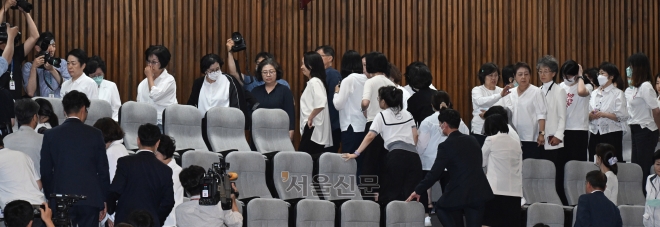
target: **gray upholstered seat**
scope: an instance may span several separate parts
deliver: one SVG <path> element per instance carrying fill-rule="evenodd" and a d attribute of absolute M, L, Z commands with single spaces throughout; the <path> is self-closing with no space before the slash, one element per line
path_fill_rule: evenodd
<path fill-rule="evenodd" d="M 261 227 L 265 226 L 272 227 L 288 227 L 289 205 L 288 203 L 284 201 L 279 199 L 265 198 L 258 198 L 250 201 L 247 205 L 247 227 Z"/>
<path fill-rule="evenodd" d="M 617 177 L 618 179 L 618 194 L 617 201 L 618 205 L 645 205 L 645 198 L 643 194 L 642 185 L 642 181 L 639 180 L 644 178 L 642 176 L 642 171 L 641 167 L 637 164 L 633 163 L 617 163 L 618 169 Z"/>
<path fill-rule="evenodd" d="M 319 199 L 312 185 L 312 172 L 313 164 L 311 156 L 307 153 L 301 152 L 279 152 L 274 156 L 273 165 L 273 178 L 275 187 L 279 197 L 284 200 L 293 199 L 301 199 L 305 198 L 310 199 Z"/>
<path fill-rule="evenodd" d="M 424 206 L 420 203 L 415 201 L 411 202 L 393 201 L 388 203 L 386 207 L 386 221 L 385 226 L 390 227 L 409 227 L 424 226 L 425 211 Z"/>
<path fill-rule="evenodd" d="M 579 198 L 579 196 L 586 193 L 586 185 L 585 185 L 587 173 L 594 170 L 599 170 L 592 162 L 578 161 L 570 161 L 565 164 L 564 184 L 564 188 L 568 205 L 577 205 Z"/>
<path fill-rule="evenodd" d="M 175 139 L 177 148 L 179 150 L 189 149 L 202 150 L 208 150 L 203 139 L 202 130 L 202 117 L 200 114 L 198 109 L 193 106 L 174 104 L 165 109 L 163 112 L 163 126 L 164 134 L 171 136 Z"/>
<path fill-rule="evenodd" d="M 577 207 L 579 206 L 575 206 L 573 210 L 572 215 L 573 217 L 571 226 L 574 226 L 577 219 L 577 212 L 578 208 Z"/>
<path fill-rule="evenodd" d="M 335 207 L 334 203 L 328 201 L 320 200 L 315 200 L 303 199 L 297 203 L 296 208 L 296 227 L 335 227 Z"/>
<path fill-rule="evenodd" d="M 90 102 L 90 106 L 88 110 L 88 115 L 85 124 L 92 126 L 96 123 L 97 120 L 102 118 L 107 117 L 111 118 L 113 113 L 111 105 L 107 101 L 98 99 L 91 99 Z"/>
<path fill-rule="evenodd" d="M 562 204 L 555 187 L 555 176 L 556 170 L 554 165 L 551 161 L 538 159 L 525 159 L 523 162 L 522 176 L 523 174 L 523 195 L 527 202 L 527 204 L 531 204 L 539 202 L 543 202 L 561 205 Z"/>
<path fill-rule="evenodd" d="M 247 151 L 251 151 L 250 147 L 245 137 L 245 117 L 240 109 L 224 107 L 214 107 L 206 112 L 206 132 L 208 140 L 213 151 L 217 152 L 229 150 Z"/>
<path fill-rule="evenodd" d="M 196 165 L 202 167 L 206 170 L 212 167 L 213 163 L 219 162 L 219 158 L 223 156 L 220 154 L 208 151 L 199 151 L 189 151 L 185 152 L 182 156 L 182 168 L 186 168 L 192 165 Z M 242 192 L 238 194 L 242 194 L 243 188 L 238 189 Z M 231 163 L 230 166 L 231 168 Z"/>
<path fill-rule="evenodd" d="M 645 211 L 645 207 L 643 206 L 622 205 L 618 207 L 620 211 L 620 214 L 622 219 L 623 227 L 643 227 L 643 216 Z"/>
<path fill-rule="evenodd" d="M 527 217 L 526 226 L 531 227 L 538 223 L 542 223 L 547 225 L 551 227 L 564 227 L 564 211 L 562 206 L 556 204 L 544 203 L 534 203 L 528 208 L 527 213 Z"/>
<path fill-rule="evenodd" d="M 148 123 L 157 124 L 157 112 L 156 108 L 151 105 L 144 103 L 130 101 L 125 103 L 120 107 L 119 114 L 119 123 L 121 127 L 125 133 L 124 138 L 124 144 L 127 149 L 138 149 L 137 142 L 137 133 L 139 126 Z"/>
<path fill-rule="evenodd" d="M 66 115 L 62 105 L 62 99 L 60 98 L 56 98 L 38 97 L 33 97 L 33 100 L 40 99 L 44 99 L 48 101 L 49 101 L 53 108 L 53 110 L 55 114 L 58 118 L 58 123 L 61 124 L 66 120 Z"/>
<path fill-rule="evenodd" d="M 280 109 L 256 109 L 252 115 L 252 138 L 258 152 L 265 153 L 275 151 L 296 151 L 289 136 L 289 118 L 286 112 Z"/>
<path fill-rule="evenodd" d="M 228 171 L 235 172 L 237 173 L 239 177 L 235 182 L 237 187 L 240 191 L 239 195 L 239 199 L 255 197 L 266 198 L 272 198 L 272 197 L 266 184 L 266 166 L 264 156 L 258 152 L 248 151 L 236 151 L 228 154 L 226 158 L 226 162 L 229 163 L 229 167 Z M 187 151 L 184 155 L 188 153 Z"/>
<path fill-rule="evenodd" d="M 346 161 L 341 157 L 341 154 L 335 153 L 325 153 L 320 156 L 319 165 L 319 183 L 321 188 L 324 193 L 323 197 L 328 200 L 355 199 L 361 200 L 362 198 L 357 183 L 356 173 L 357 169 L 357 165 L 354 159 Z M 329 195 L 325 194 L 329 191 Z"/>
<path fill-rule="evenodd" d="M 380 219 L 380 206 L 376 203 L 372 201 L 366 200 L 351 200 L 347 201 L 341 205 L 341 227 L 379 227 Z"/>

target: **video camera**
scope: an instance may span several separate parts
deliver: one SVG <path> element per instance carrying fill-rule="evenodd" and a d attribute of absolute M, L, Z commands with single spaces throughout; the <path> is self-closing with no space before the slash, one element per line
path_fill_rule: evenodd
<path fill-rule="evenodd" d="M 234 46 L 232 46 L 231 51 L 233 52 L 237 52 L 241 51 L 246 50 L 246 45 L 243 37 L 240 32 L 236 32 L 232 33 L 232 39 L 234 43 Z"/>
<path fill-rule="evenodd" d="M 33 5 L 25 0 L 17 0 L 16 3 L 16 5 L 12 6 L 11 9 L 15 10 L 19 8 L 23 9 L 26 13 L 31 13 L 29 12 L 33 9 Z"/>
<path fill-rule="evenodd" d="M 227 164 L 222 156 L 217 163 L 213 163 L 212 167 L 208 169 L 207 173 L 205 174 L 200 182 L 201 191 L 200 196 L 199 205 L 206 206 L 213 206 L 221 203 L 222 210 L 228 210 L 232 209 L 233 201 L 230 194 L 234 194 L 238 198 L 238 192 L 234 191 L 231 185 L 231 180 L 235 180 L 236 176 L 235 174 L 228 174 L 226 170 L 230 167 L 228 162 Z"/>
<path fill-rule="evenodd" d="M 55 194 L 50 194 L 50 198 L 56 200 L 56 206 L 54 210 L 54 215 L 52 218 L 53 224 L 57 227 L 71 227 L 72 223 L 69 214 L 69 208 L 75 203 L 80 200 L 86 200 L 86 196 L 82 195 Z"/>
<path fill-rule="evenodd" d="M 7 30 L 11 25 L 8 23 L 0 23 L 0 42 L 2 42 L 6 43 L 8 39 L 8 35 Z M 21 34 L 19 31 L 14 39 L 14 44 L 16 44 L 20 43 L 21 39 Z"/>
<path fill-rule="evenodd" d="M 46 36 L 39 45 L 41 49 L 41 51 L 37 53 L 37 57 L 44 56 L 44 62 L 49 64 L 57 68 L 61 67 L 61 59 L 50 55 L 48 51 L 48 47 L 54 42 L 54 37 Z M 38 68 L 44 68 L 44 66 L 43 65 Z"/>

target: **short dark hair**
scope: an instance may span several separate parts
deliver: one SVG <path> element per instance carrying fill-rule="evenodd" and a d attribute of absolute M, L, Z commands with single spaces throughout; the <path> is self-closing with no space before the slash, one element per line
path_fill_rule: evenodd
<path fill-rule="evenodd" d="M 183 169 L 179 174 L 179 178 L 182 186 L 188 195 L 192 196 L 199 195 L 201 190 L 200 183 L 202 178 L 205 173 L 205 169 L 196 165 L 192 165 Z"/>
<path fill-rule="evenodd" d="M 430 70 L 428 66 L 422 62 L 416 61 L 406 67 L 405 77 L 408 83 L 411 87 L 419 90 L 422 89 L 428 88 L 432 83 L 433 78 Z"/>
<path fill-rule="evenodd" d="M 458 129 L 459 126 L 461 121 L 460 114 L 458 111 L 451 109 L 443 109 L 445 110 L 441 110 L 438 119 L 440 123 L 447 123 L 450 128 L 453 129 Z"/>
<path fill-rule="evenodd" d="M 642 52 L 638 52 L 630 56 L 627 61 L 632 70 L 632 80 L 633 84 L 629 86 L 639 87 L 643 83 L 649 81 L 649 83 L 653 81 L 650 64 L 649 58 Z"/>
<path fill-rule="evenodd" d="M 586 176 L 586 180 L 593 188 L 602 190 L 606 189 L 607 178 L 606 175 L 599 170 L 595 170 L 588 172 Z"/>
<path fill-rule="evenodd" d="M 541 68 L 542 67 L 548 67 L 551 72 L 557 73 L 559 70 L 559 65 L 557 59 L 550 55 L 545 55 L 537 61 L 537 65 L 536 66 L 537 70 Z M 553 79 L 555 78 L 554 76 Z"/>
<path fill-rule="evenodd" d="M 613 64 L 609 62 L 603 62 L 599 67 L 599 69 L 605 71 L 608 75 L 613 77 L 612 81 L 617 83 L 617 88 L 622 89 L 624 85 L 621 78 L 620 72 L 616 65 Z M 603 85 L 598 85 L 601 86 Z"/>
<path fill-rule="evenodd" d="M 394 83 L 398 85 L 401 83 L 403 75 L 397 66 L 390 62 L 388 64 L 388 69 L 389 73 L 387 74 L 388 76 L 393 82 Z"/>
<path fill-rule="evenodd" d="M 493 73 L 498 73 L 499 75 L 499 69 L 498 67 L 495 63 L 490 62 L 483 64 L 480 68 L 478 73 L 478 77 L 482 85 L 483 84 L 485 83 L 486 76 L 487 76 Z M 498 74 L 498 78 L 499 80 L 499 76 Z"/>
<path fill-rule="evenodd" d="M 160 129 L 156 125 L 149 123 L 139 126 L 138 131 L 138 137 L 140 141 L 143 146 L 154 146 L 160 140 L 161 134 Z"/>
<path fill-rule="evenodd" d="M 148 61 L 149 56 L 153 55 L 157 57 L 159 61 L 161 66 L 160 69 L 167 67 L 171 58 L 171 55 L 169 51 L 165 46 L 161 45 L 151 45 L 145 52 L 145 61 Z"/>
<path fill-rule="evenodd" d="M 102 131 L 103 136 L 105 144 L 106 143 L 118 140 L 123 139 L 123 138 L 125 134 L 120 125 L 115 121 L 111 118 L 107 117 L 99 119 L 94 123 L 94 125 L 92 126 Z"/>
<path fill-rule="evenodd" d="M 381 100 L 385 101 L 385 102 L 389 108 L 393 108 L 397 112 L 403 109 L 403 92 L 399 89 L 393 86 L 383 86 L 378 89 L 378 96 L 379 96 Z"/>
<path fill-rule="evenodd" d="M 200 62 L 200 66 L 201 72 L 202 74 L 206 73 L 206 72 L 213 64 L 218 63 L 220 66 L 221 68 L 224 64 L 224 62 L 221 57 L 216 54 L 211 54 L 213 53 L 203 56 Z"/>
<path fill-rule="evenodd" d="M 653 156 L 653 160 L 654 162 L 659 159 L 660 159 L 660 149 L 656 151 L 655 151 Z"/>
<path fill-rule="evenodd" d="M 41 43 L 42 44 L 44 40 L 54 40 L 54 35 L 53 33 L 49 31 L 46 31 L 41 33 L 35 44 L 35 46 L 39 46 L 41 49 L 42 47 Z M 46 50 L 41 50 L 44 51 Z M 48 45 L 50 45 L 49 43 Z"/>
<path fill-rule="evenodd" d="M 74 49 L 70 51 L 69 51 L 66 56 L 72 56 L 77 58 L 78 62 L 82 65 L 87 63 L 88 59 L 87 54 L 84 50 L 80 49 Z"/>
<path fill-rule="evenodd" d="M 256 55 L 254 60 L 255 62 L 256 63 L 259 58 L 270 59 L 272 58 L 273 59 L 275 58 L 274 55 L 268 52 L 263 51 L 261 52 L 260 52 Z"/>
<path fill-rule="evenodd" d="M 442 110 L 441 105 L 444 102 L 448 108 L 452 109 L 452 105 L 450 97 L 448 93 L 442 90 L 437 90 L 439 91 L 433 91 L 433 93 L 431 97 L 431 104 L 433 108 L 437 111 L 438 111 Z"/>
<path fill-rule="evenodd" d="M 335 50 L 329 45 L 323 45 L 318 47 L 314 50 L 317 51 L 322 50 L 324 54 L 332 57 L 334 61 L 335 54 Z"/>
<path fill-rule="evenodd" d="M 142 210 L 135 210 L 129 214 L 127 221 L 129 223 L 135 227 L 153 227 L 154 225 L 154 220 L 152 216 L 148 211 Z"/>
<path fill-rule="evenodd" d="M 534 227 L 549 227 L 549 226 L 542 223 L 538 223 L 533 226 Z"/>
<path fill-rule="evenodd" d="M 307 51 L 309 52 L 304 53 L 304 59 L 303 57 L 305 67 L 309 70 L 310 70 L 310 76 L 311 78 L 315 77 L 320 79 L 323 83 L 327 90 L 326 76 L 325 69 L 325 68 L 321 55 L 316 52 L 312 51 Z"/>
<path fill-rule="evenodd" d="M 33 207 L 29 202 L 22 200 L 15 200 L 8 203 L 3 211 L 4 213 L 4 222 L 7 227 L 24 227 L 28 225 L 34 218 Z"/>
<path fill-rule="evenodd" d="M 584 78 L 587 79 L 596 86 L 600 86 L 600 85 L 597 79 L 599 69 L 595 67 L 587 69 L 584 73 L 590 78 Z M 586 79 L 585 82 L 587 81 Z"/>
<path fill-rule="evenodd" d="M 508 114 L 507 110 L 503 107 L 498 105 L 499 106 L 493 106 L 488 109 L 484 114 L 484 118 L 486 118 L 492 115 L 497 114 L 498 114 L 504 117 L 507 121 L 508 123 Z"/>
<path fill-rule="evenodd" d="M 59 125 L 59 121 L 57 116 L 53 109 L 52 104 L 47 100 L 42 98 L 38 98 L 34 100 L 39 104 L 40 109 L 39 107 L 38 115 L 42 116 L 46 116 L 49 118 L 48 122 L 51 126 L 52 127 L 58 126 Z"/>
<path fill-rule="evenodd" d="M 501 115 L 497 114 L 493 114 L 493 115 L 486 117 L 484 124 L 484 132 L 486 136 L 490 136 L 495 135 L 499 133 L 508 133 L 509 131 L 507 121 L 508 123 L 508 119 Z"/>
<path fill-rule="evenodd" d="M 37 102 L 31 99 L 20 99 L 15 101 L 14 107 L 14 111 L 17 120 L 20 125 L 26 125 L 30 124 L 30 123 L 34 117 L 34 116 L 38 114 L 40 108 Z"/>
<path fill-rule="evenodd" d="M 106 65 L 102 58 L 96 55 L 93 55 L 87 62 L 85 70 L 84 68 L 84 73 L 88 75 L 94 73 L 99 67 L 104 74 L 105 74 L 107 69 Z"/>
<path fill-rule="evenodd" d="M 531 75 L 532 71 L 529 65 L 525 62 L 518 62 L 514 65 L 513 70 L 514 68 L 514 77 L 515 79 L 515 75 L 519 69 L 524 68 L 528 70 Z"/>
<path fill-rule="evenodd" d="M 362 74 L 362 64 L 361 59 L 362 59 L 360 55 L 357 51 L 353 50 L 349 50 L 344 53 L 344 54 L 341 61 L 341 74 L 342 78 L 346 78 L 349 75 L 353 73 L 357 73 Z"/>
<path fill-rule="evenodd" d="M 260 62 L 257 66 L 257 68 L 255 74 L 255 79 L 258 81 L 263 81 L 263 78 L 262 71 L 265 66 L 270 65 L 275 69 L 276 73 L 276 80 L 279 80 L 283 78 L 283 72 L 280 66 L 276 61 L 275 59 L 269 58 Z"/>
<path fill-rule="evenodd" d="M 66 114 L 68 115 L 74 113 L 76 113 L 82 109 L 80 108 L 89 108 L 90 106 L 90 101 L 87 96 L 83 93 L 76 90 L 72 90 L 66 94 L 65 95 L 62 100 L 62 105 Z"/>
<path fill-rule="evenodd" d="M 377 52 L 373 52 L 366 55 L 365 56 L 366 68 L 367 72 L 371 74 L 380 72 L 381 73 L 385 73 L 383 74 L 389 75 L 389 62 L 387 58 L 383 53 Z"/>
<path fill-rule="evenodd" d="M 509 65 L 508 65 L 503 68 L 502 69 L 502 75 L 501 75 L 504 81 L 504 83 L 505 85 L 510 83 L 509 80 L 509 78 L 514 78 L 515 81 L 515 75 L 514 66 L 515 65 L 511 64 Z"/>
<path fill-rule="evenodd" d="M 561 70 L 561 75 L 563 79 L 567 79 L 567 76 L 576 76 L 576 75 L 580 76 L 582 75 L 578 75 L 579 71 L 579 66 L 577 62 L 573 60 L 568 60 L 562 65 Z"/>
<path fill-rule="evenodd" d="M 172 158 L 176 149 L 176 143 L 174 139 L 168 135 L 162 134 L 160 140 L 159 147 L 158 145 L 157 151 L 163 155 L 167 158 Z"/>
<path fill-rule="evenodd" d="M 596 145 L 596 155 L 601 158 L 601 164 L 610 169 L 614 174 L 618 174 L 618 167 L 616 163 L 615 161 L 613 165 L 610 164 L 609 160 L 614 158 L 615 160 L 616 158 L 616 154 L 615 156 L 616 151 L 615 147 L 607 143 L 600 143 Z"/>
<path fill-rule="evenodd" d="M 119 227 L 134 227 L 133 225 L 123 222 L 121 223 L 120 223 L 114 226 Z"/>

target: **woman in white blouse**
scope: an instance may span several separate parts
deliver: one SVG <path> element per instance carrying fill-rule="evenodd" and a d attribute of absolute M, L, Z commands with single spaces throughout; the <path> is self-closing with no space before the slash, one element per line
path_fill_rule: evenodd
<path fill-rule="evenodd" d="M 129 154 L 125 147 L 123 143 L 124 132 L 118 123 L 112 119 L 107 117 L 97 120 L 93 126 L 98 129 L 103 133 L 104 140 L 106 144 L 106 151 L 108 159 L 110 178 L 111 182 L 114 177 L 116 170 L 117 160 L 120 158 Z"/>
<path fill-rule="evenodd" d="M 498 114 L 486 117 L 484 129 L 484 133 L 488 136 L 482 148 L 483 159 L 483 163 L 482 167 L 486 167 L 486 176 L 488 180 L 495 197 L 486 203 L 484 218 L 482 224 L 488 226 L 517 226 L 520 219 L 520 207 L 522 195 L 522 150 L 520 146 L 520 140 L 512 137 L 508 135 L 509 129 L 506 117 Z"/>
<path fill-rule="evenodd" d="M 98 99 L 98 88 L 96 83 L 83 72 L 89 59 L 87 56 L 86 52 L 80 49 L 75 49 L 67 52 L 67 69 L 70 75 L 71 75 L 71 79 L 63 82 L 61 86 L 60 92 L 60 96 L 64 98 L 65 94 L 73 90 L 76 90 L 83 93 L 90 99 Z"/>
<path fill-rule="evenodd" d="M 646 198 L 645 211 L 643 217 L 643 223 L 645 227 L 654 227 L 660 225 L 660 151 L 656 151 L 653 156 L 653 173 L 652 171 L 645 181 Z"/>
<path fill-rule="evenodd" d="M 167 48 L 161 45 L 157 45 L 155 46 L 150 46 L 145 52 L 145 58 L 147 66 L 145 67 L 144 72 L 146 78 L 139 83 L 137 90 L 137 102 L 143 102 L 151 105 L 155 107 L 157 111 L 157 124 L 162 132 L 162 114 L 165 108 L 173 104 L 177 104 L 176 91 L 177 88 L 175 78 L 165 70 L 171 58 L 171 54 Z"/>
<path fill-rule="evenodd" d="M 596 153 L 596 145 L 600 143 L 607 143 L 613 145 L 616 151 L 622 151 L 622 141 L 624 126 L 629 117 L 625 98 L 623 92 L 613 84 L 620 76 L 618 68 L 613 64 L 606 62 L 599 66 L 599 74 L 597 77 L 598 83 L 600 84 L 599 88 L 593 91 L 589 103 L 589 119 L 590 123 L 589 128 L 590 132 L 589 147 L 589 160 L 593 162 L 593 158 Z M 617 152 L 617 158 L 623 161 L 622 152 Z"/>
<path fill-rule="evenodd" d="M 544 95 L 541 89 L 531 84 L 531 69 L 527 63 L 520 62 L 514 65 L 515 78 L 519 86 L 515 89 L 510 89 L 511 93 L 504 98 L 504 106 L 510 110 L 512 114 L 512 118 L 511 123 L 517 131 L 521 140 L 524 159 L 529 158 L 539 159 L 541 156 L 539 147 L 545 145 L 545 121 L 547 112 Z"/>
<path fill-rule="evenodd" d="M 629 88 L 626 89 L 625 94 L 626 99 L 630 116 L 628 123 L 630 126 L 632 138 L 632 148 L 631 161 L 640 165 L 645 176 L 649 174 L 649 168 L 652 164 L 652 157 L 658 141 L 658 125 L 660 125 L 660 108 L 658 108 L 657 95 L 651 82 L 652 77 L 649 59 L 644 53 L 636 53 L 628 58 L 628 62 L 629 66 L 626 70 Z"/>
<path fill-rule="evenodd" d="M 566 102 L 566 127 L 564 132 L 565 156 L 559 157 L 564 159 L 564 163 L 571 160 L 583 161 L 587 161 L 587 155 L 589 132 L 589 103 L 591 90 L 587 87 L 583 77 L 583 73 L 582 66 L 571 60 L 567 60 L 562 66 L 561 70 L 563 81 L 560 85 L 567 93 Z"/>
<path fill-rule="evenodd" d="M 308 78 L 307 84 L 301 95 L 300 102 L 300 127 L 301 139 L 298 150 L 312 154 L 314 158 L 324 152 L 323 151 L 325 147 L 329 147 L 333 145 L 327 99 L 325 74 L 325 70 L 321 56 L 315 52 L 311 51 L 305 53 L 302 62 L 301 70 L 304 76 Z"/>
<path fill-rule="evenodd" d="M 472 90 L 472 105 L 473 109 L 472 114 L 473 115 L 471 124 L 472 130 L 471 128 L 472 135 L 476 138 L 480 145 L 483 145 L 486 137 L 482 133 L 484 118 L 483 114 L 492 106 L 497 104 L 501 99 L 509 94 L 510 85 L 506 85 L 504 88 L 500 88 L 497 84 L 499 79 L 499 70 L 497 65 L 489 62 L 482 65 L 478 74 L 479 79 L 482 85 L 474 87 Z"/>
<path fill-rule="evenodd" d="M 110 105 L 112 109 L 112 116 L 113 120 L 118 121 L 118 113 L 121 106 L 121 102 L 117 87 L 115 83 L 111 81 L 104 79 L 104 76 L 106 72 L 106 66 L 104 61 L 100 57 L 95 55 L 96 56 L 92 56 L 86 65 L 85 72 L 98 86 L 98 99 L 107 101 Z"/>
<path fill-rule="evenodd" d="M 605 196 L 617 206 L 618 186 L 618 179 L 616 175 L 618 173 L 618 169 L 617 162 L 619 161 L 615 155 L 617 152 L 613 146 L 609 144 L 605 143 L 601 143 L 596 146 L 596 154 L 594 164 L 607 176 L 607 181 L 606 188 L 604 192 Z"/>

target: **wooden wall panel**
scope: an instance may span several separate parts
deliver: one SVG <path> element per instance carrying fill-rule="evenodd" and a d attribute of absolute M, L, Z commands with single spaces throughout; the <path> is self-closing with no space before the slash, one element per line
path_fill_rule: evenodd
<path fill-rule="evenodd" d="M 299 70 L 302 53 L 323 44 L 333 45 L 337 53 L 334 68 L 339 68 L 342 53 L 350 49 L 365 53 L 371 51 L 383 51 L 393 63 L 403 70 L 407 64 L 418 60 L 427 63 L 433 72 L 435 86 L 448 92 L 467 123 L 471 118 L 470 90 L 479 83 L 476 73 L 481 64 L 492 61 L 501 66 L 524 60 L 534 67 L 537 59 L 546 54 L 554 55 L 561 63 L 569 59 L 575 59 L 586 68 L 596 66 L 603 61 L 614 62 L 624 74 L 627 56 L 642 50 L 651 58 L 653 72 L 659 73 L 659 1 L 653 0 L 550 0 L 317 0 L 310 3 L 307 10 L 298 10 L 298 0 L 186 0 L 27 0 L 34 4 L 33 16 L 40 31 L 52 31 L 56 35 L 58 56 L 64 56 L 69 49 L 80 48 L 105 59 L 108 65 L 107 79 L 115 81 L 118 85 L 122 101 L 135 100 L 137 84 L 143 79 L 144 51 L 151 44 L 163 44 L 169 48 L 173 57 L 167 69 L 176 77 L 178 103 L 186 103 L 194 79 L 200 76 L 199 61 L 206 53 L 216 53 L 226 59 L 225 40 L 235 31 L 240 31 L 246 38 L 249 51 L 238 54 L 243 71 L 247 53 L 250 72 L 254 71 L 253 57 L 260 51 L 268 51 L 274 54 L 281 65 L 296 97 L 301 95 L 305 80 Z M 19 25 L 26 34 L 24 17 L 11 10 L 7 15 L 10 23 Z"/>

